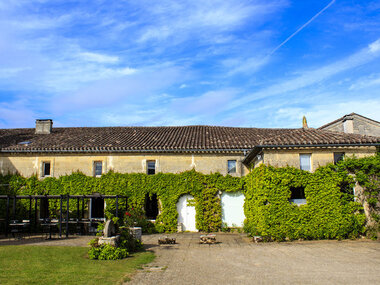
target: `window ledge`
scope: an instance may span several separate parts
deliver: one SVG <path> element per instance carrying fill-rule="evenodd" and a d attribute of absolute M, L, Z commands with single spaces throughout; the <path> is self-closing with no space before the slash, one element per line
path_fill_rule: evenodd
<path fill-rule="evenodd" d="M 299 205 L 303 205 L 307 204 L 307 203 L 306 199 L 291 199 L 289 200 L 292 204 L 293 203 L 299 206 Z"/>

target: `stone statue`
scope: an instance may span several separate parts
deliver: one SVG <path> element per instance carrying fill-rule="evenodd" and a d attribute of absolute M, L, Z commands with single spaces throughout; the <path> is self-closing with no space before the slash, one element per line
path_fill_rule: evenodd
<path fill-rule="evenodd" d="M 117 247 L 119 242 L 120 237 L 118 234 L 116 237 L 115 233 L 116 234 L 114 222 L 111 220 L 107 220 L 103 230 L 103 236 L 98 239 L 98 243 L 99 245 L 104 244 L 109 244 L 115 247 Z"/>
<path fill-rule="evenodd" d="M 113 220 L 107 220 L 107 221 L 103 230 L 103 236 L 106 237 L 110 237 L 115 236 L 115 226 Z"/>

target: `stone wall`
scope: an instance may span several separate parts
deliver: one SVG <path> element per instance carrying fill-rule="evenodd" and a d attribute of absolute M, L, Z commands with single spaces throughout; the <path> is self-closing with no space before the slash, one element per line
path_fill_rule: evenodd
<path fill-rule="evenodd" d="M 42 167 L 44 162 L 50 162 L 51 168 L 51 177 L 57 177 L 71 173 L 78 170 L 89 176 L 94 176 L 94 162 L 98 161 L 102 162 L 102 171 L 105 173 L 112 169 L 116 172 L 125 173 L 147 173 L 147 161 L 154 160 L 156 163 L 156 173 L 160 172 L 167 173 L 178 173 L 194 169 L 199 172 L 206 174 L 218 172 L 223 175 L 227 175 L 227 164 L 228 160 L 237 160 L 237 172 L 232 176 L 244 176 L 249 172 L 248 168 L 241 163 L 244 158 L 243 154 L 153 154 L 149 155 L 145 154 L 56 154 L 49 155 L 31 154 L 20 154 L 4 155 L 0 156 L 0 170 L 2 174 L 13 173 L 17 172 L 26 177 L 36 174 L 42 178 Z M 376 147 L 360 147 L 348 148 L 324 149 L 318 149 L 314 148 L 306 149 L 278 149 L 264 150 L 260 160 L 254 160 L 252 166 L 256 167 L 263 163 L 281 167 L 289 165 L 299 168 L 300 164 L 299 157 L 299 153 L 311 153 L 312 171 L 321 166 L 325 165 L 334 161 L 334 152 L 344 152 L 351 157 L 354 153 L 356 157 L 361 157 L 376 154 Z"/>
<path fill-rule="evenodd" d="M 311 155 L 311 171 L 316 170 L 319 166 L 323 166 L 329 163 L 334 163 L 334 152 L 344 152 L 348 156 L 352 156 L 354 155 L 358 158 L 369 156 L 376 154 L 376 147 L 349 147 L 345 148 L 341 147 L 342 148 L 321 149 L 312 148 L 288 149 L 276 149 L 264 150 L 263 163 L 279 167 L 292 166 L 298 168 L 300 167 L 300 159 L 299 155 L 303 153 L 307 154 L 310 153 Z"/>
<path fill-rule="evenodd" d="M 364 135 L 376 136 L 380 136 L 380 124 L 374 121 L 355 115 L 349 116 L 349 120 L 343 119 L 322 129 L 326 130 L 340 132 L 352 133 Z"/>
<path fill-rule="evenodd" d="M 85 174 L 90 176 L 94 175 L 94 162 L 101 161 L 103 173 L 112 169 L 116 172 L 125 173 L 147 173 L 147 161 L 153 160 L 156 161 L 156 173 L 160 172 L 167 173 L 178 173 L 193 169 L 199 172 L 206 174 L 218 172 L 226 176 L 227 172 L 227 160 L 237 160 L 237 170 L 235 176 L 241 176 L 247 174 L 248 170 L 241 162 L 244 158 L 243 154 L 154 154 L 150 155 L 142 154 L 57 154 L 47 155 L 33 154 L 14 154 L 0 157 L 0 169 L 2 174 L 13 173 L 17 172 L 26 177 L 36 174 L 40 177 L 42 176 L 42 166 L 44 162 L 50 162 L 51 166 L 51 177 L 57 177 L 68 174 L 79 170 Z"/>

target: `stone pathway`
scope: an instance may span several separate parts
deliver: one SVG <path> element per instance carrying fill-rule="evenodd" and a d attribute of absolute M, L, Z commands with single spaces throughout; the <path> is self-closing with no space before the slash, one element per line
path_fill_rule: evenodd
<path fill-rule="evenodd" d="M 242 234 L 232 234 L 216 233 L 218 244 L 199 244 L 199 232 L 168 235 L 177 239 L 178 245 L 162 245 L 158 246 L 157 241 L 161 235 L 142 236 L 147 249 L 152 250 L 156 253 L 157 257 L 154 262 L 146 266 L 134 276 L 129 284 L 248 284 L 380 284 L 380 242 L 376 242 L 364 240 L 352 241 L 312 241 L 277 243 L 253 243 Z"/>

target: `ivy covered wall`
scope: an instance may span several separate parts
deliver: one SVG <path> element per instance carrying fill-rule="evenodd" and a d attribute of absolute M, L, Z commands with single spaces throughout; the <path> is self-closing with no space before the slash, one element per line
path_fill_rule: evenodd
<path fill-rule="evenodd" d="M 365 217 L 361 210 L 361 205 L 353 200 L 352 187 L 354 179 L 344 173 L 335 171 L 332 167 L 322 167 L 311 173 L 290 167 L 282 168 L 277 168 L 261 165 L 245 177 L 246 182 L 245 189 L 245 213 L 246 217 L 245 230 L 254 235 L 260 235 L 277 241 L 299 239 L 326 239 L 355 237 L 364 230 Z M 307 203 L 299 206 L 289 201 L 291 196 L 291 188 L 298 188 L 303 187 Z"/>
<path fill-rule="evenodd" d="M 160 202 L 161 210 L 156 220 L 156 229 L 162 232 L 177 232 L 177 214 L 176 204 L 181 195 L 189 194 L 195 198 L 196 218 L 196 226 L 198 230 L 207 232 L 216 231 L 221 228 L 221 220 L 220 191 L 238 191 L 242 189 L 243 180 L 239 178 L 217 174 L 204 175 L 195 171 L 188 171 L 180 174 L 163 174 L 149 175 L 138 173 L 124 174 L 109 172 L 98 178 L 86 176 L 80 173 L 76 173 L 58 178 L 47 178 L 40 180 L 34 176 L 27 178 L 16 175 L 0 177 L 0 184 L 10 184 L 9 188 L 1 187 L 1 194 L 24 195 L 64 195 L 68 194 L 73 195 L 98 193 L 112 195 L 124 195 L 128 197 L 128 207 L 143 208 L 146 195 L 156 194 Z M 52 215 L 56 214 L 59 208 L 58 201 L 51 201 L 49 207 Z M 115 201 L 108 200 L 106 212 L 113 215 L 115 206 Z M 76 212 L 76 201 L 72 200 L 70 204 L 71 211 Z M 63 205 L 64 211 L 67 206 Z"/>
<path fill-rule="evenodd" d="M 253 235 L 261 235 L 273 240 L 302 239 L 326 239 L 355 237 L 364 232 L 365 218 L 362 205 L 354 201 L 352 190 L 355 180 L 348 170 L 356 173 L 357 177 L 364 186 L 374 208 L 378 207 L 379 169 L 370 165 L 380 161 L 379 156 L 371 161 L 358 163 L 347 160 L 345 165 L 320 167 L 313 174 L 292 167 L 278 168 L 263 165 L 252 170 L 250 174 L 241 178 L 215 174 L 205 175 L 192 170 L 180 174 L 160 173 L 153 176 L 139 173 L 125 174 L 110 172 L 99 178 L 91 177 L 76 173 L 58 178 L 47 178 L 41 181 L 36 177 L 25 178 L 18 175 L 0 176 L 0 184 L 9 184 L 11 187 L 0 187 L 1 194 L 39 194 L 62 195 L 89 194 L 96 193 L 127 196 L 129 207 L 143 208 L 146 195 L 156 194 L 160 202 L 160 213 L 156 221 L 156 228 L 161 232 L 177 232 L 177 214 L 176 204 L 181 195 L 188 194 L 194 196 L 196 212 L 196 228 L 201 231 L 218 231 L 221 227 L 221 211 L 220 194 L 224 191 L 234 192 L 241 191 L 245 194 L 244 212 L 246 216 L 245 230 Z M 303 187 L 307 204 L 298 206 L 290 202 L 291 189 Z M 114 213 L 114 203 L 108 201 L 106 212 Z M 58 202 L 51 202 L 50 210 L 56 213 L 59 207 Z M 72 200 L 70 207 L 75 216 L 76 203 Z M 360 167 L 366 168 L 364 175 L 359 171 Z M 0 208 L 4 210 L 4 201 L 0 201 Z"/>
<path fill-rule="evenodd" d="M 380 237 L 380 152 L 377 155 L 358 159 L 347 157 L 336 166 L 337 171 L 347 173 L 355 178 L 357 184 L 355 188 L 357 200 L 363 205 L 367 220 L 366 225 L 367 230 L 366 233 L 368 237 L 375 239 Z"/>

